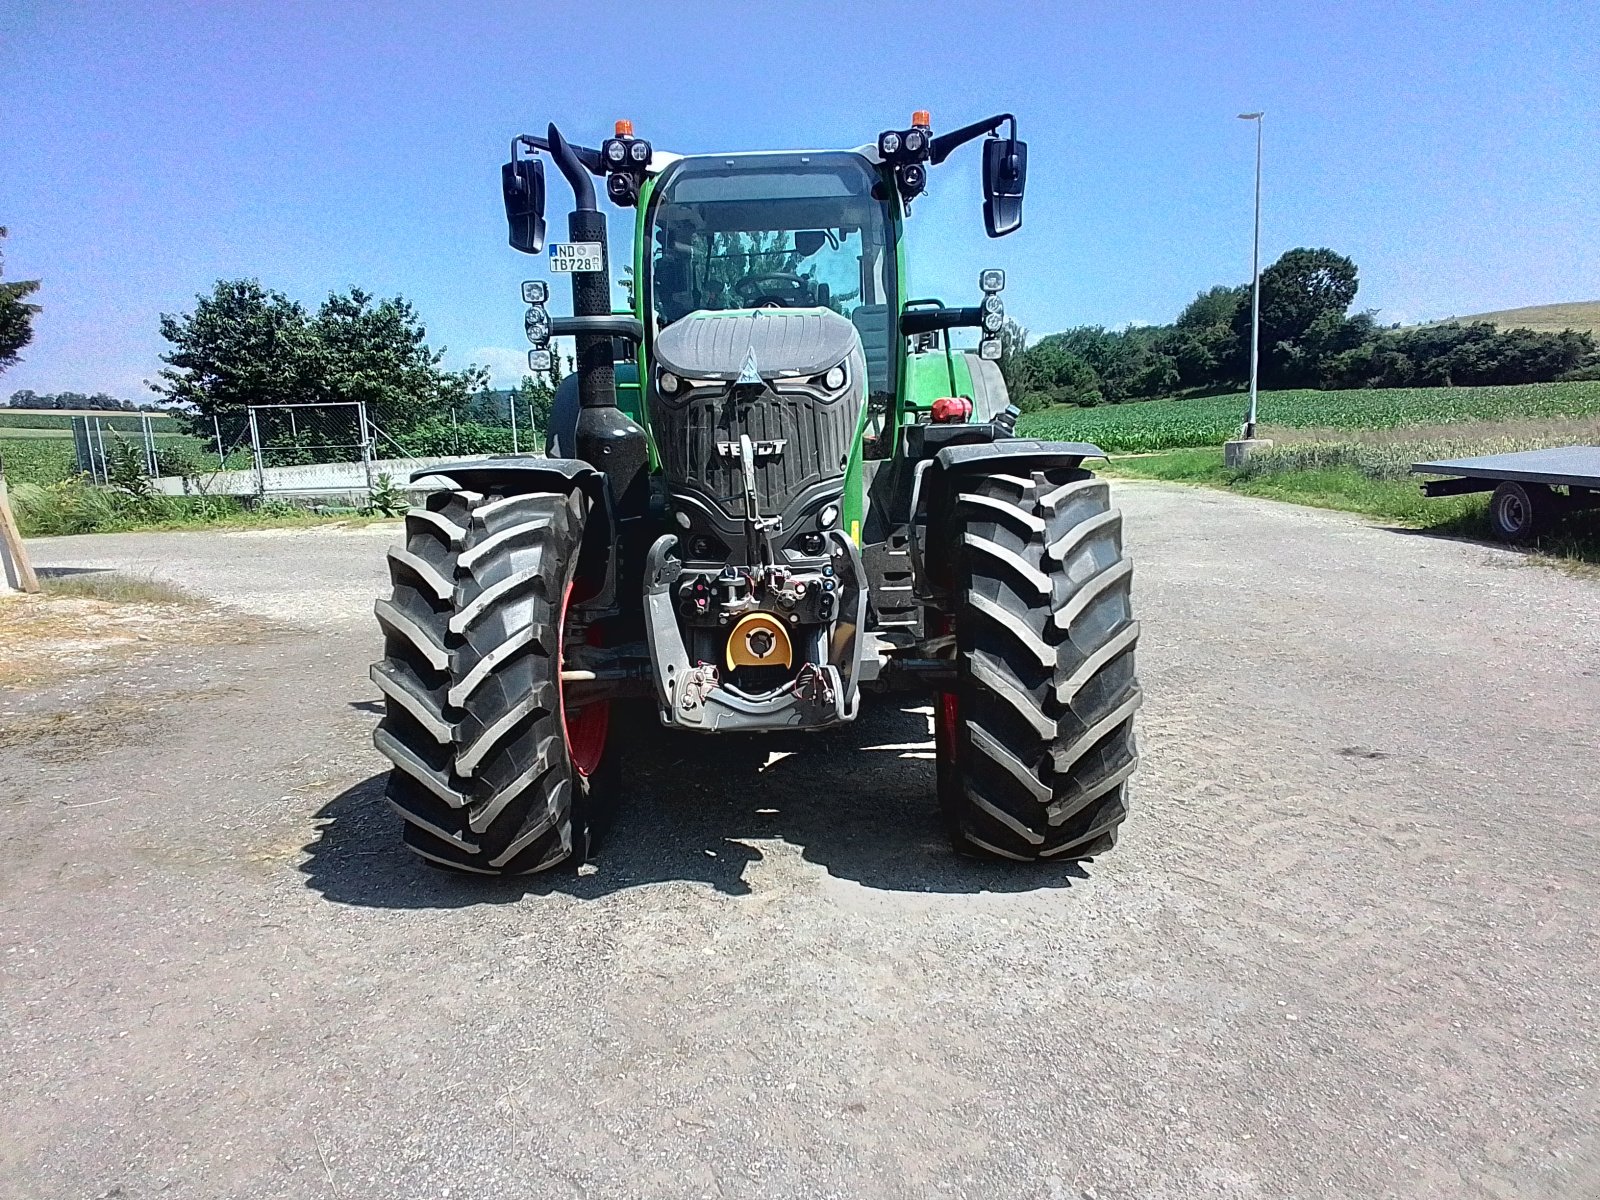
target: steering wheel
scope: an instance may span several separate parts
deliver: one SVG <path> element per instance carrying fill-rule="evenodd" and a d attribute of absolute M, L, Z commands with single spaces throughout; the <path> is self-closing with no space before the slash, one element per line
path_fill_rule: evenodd
<path fill-rule="evenodd" d="M 811 307 L 815 302 L 810 280 L 792 272 L 764 272 L 747 275 L 734 283 L 733 290 L 741 303 L 741 307 L 760 308 Z"/>

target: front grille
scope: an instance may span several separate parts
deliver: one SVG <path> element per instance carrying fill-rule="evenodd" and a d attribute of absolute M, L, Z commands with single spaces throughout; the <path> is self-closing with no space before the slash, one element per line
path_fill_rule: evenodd
<path fill-rule="evenodd" d="M 652 393 L 652 423 L 669 488 L 694 490 L 730 516 L 743 514 L 743 482 L 737 454 L 724 454 L 721 446 L 737 447 L 742 433 L 758 445 L 781 446 L 781 450 L 756 457 L 757 498 L 763 515 L 780 515 L 807 487 L 830 478 L 841 477 L 845 470 L 859 406 L 855 387 L 842 397 L 826 398 L 823 392 L 806 386 L 777 392 L 767 386 L 718 384 L 696 389 L 673 405 L 665 405 Z"/>

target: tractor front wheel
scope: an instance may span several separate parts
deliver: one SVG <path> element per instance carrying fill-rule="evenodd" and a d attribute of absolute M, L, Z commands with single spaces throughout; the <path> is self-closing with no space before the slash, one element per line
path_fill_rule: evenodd
<path fill-rule="evenodd" d="M 1132 719 L 1142 697 L 1133 666 L 1139 628 L 1131 613 L 1131 564 L 1122 553 L 1120 512 L 1111 505 L 1108 485 L 1082 469 L 1057 468 L 1018 474 L 972 475 L 958 481 L 951 543 L 956 551 L 956 584 L 950 621 L 956 636 L 956 687 L 934 698 L 940 806 L 954 845 L 964 852 L 1016 860 L 1084 859 L 1110 849 L 1126 812 L 1126 783 L 1137 763 Z"/>
<path fill-rule="evenodd" d="M 407 516 L 405 545 L 388 554 L 394 594 L 376 605 L 385 640 L 385 658 L 371 669 L 387 705 L 374 744 L 393 764 L 386 797 L 404 820 L 404 842 L 427 862 L 450 869 L 487 874 L 517 874 L 543 870 L 586 855 L 609 800 L 608 707 L 603 701 L 569 706 L 561 683 L 577 562 L 590 504 L 582 492 L 486 496 L 462 489 L 437 492 Z"/>

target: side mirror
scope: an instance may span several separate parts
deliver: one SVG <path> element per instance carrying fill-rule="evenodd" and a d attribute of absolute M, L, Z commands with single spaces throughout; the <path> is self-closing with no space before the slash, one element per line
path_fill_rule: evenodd
<path fill-rule="evenodd" d="M 984 213 L 987 236 L 997 238 L 1015 232 L 1022 225 L 1022 208 L 1027 172 L 1027 143 L 1013 138 L 992 138 L 984 142 Z"/>
<path fill-rule="evenodd" d="M 794 234 L 793 241 L 796 252 L 802 257 L 810 257 L 819 251 L 826 240 L 826 234 L 820 231 L 801 231 Z"/>
<path fill-rule="evenodd" d="M 502 186 L 510 246 L 524 254 L 538 254 L 543 248 L 546 229 L 544 213 L 545 203 L 545 186 L 542 160 L 536 158 L 515 159 L 502 165 Z"/>

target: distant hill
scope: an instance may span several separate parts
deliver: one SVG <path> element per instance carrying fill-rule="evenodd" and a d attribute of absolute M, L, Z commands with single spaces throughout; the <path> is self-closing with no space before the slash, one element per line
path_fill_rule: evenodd
<path fill-rule="evenodd" d="M 1474 322 L 1489 322 L 1503 329 L 1516 328 L 1528 328 L 1539 331 L 1553 332 L 1568 329 L 1590 332 L 1600 338 L 1600 300 L 1592 301 L 1529 306 L 1505 310 L 1453 317 L 1446 320 L 1463 324 Z M 1446 322 L 1438 321 L 1427 324 L 1441 324 Z"/>

